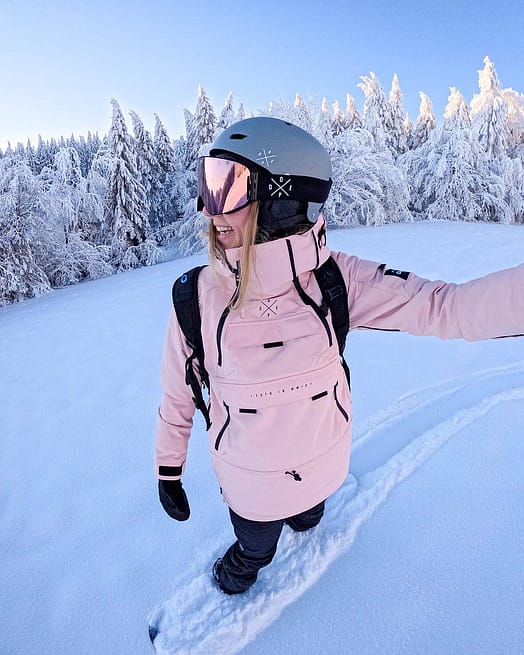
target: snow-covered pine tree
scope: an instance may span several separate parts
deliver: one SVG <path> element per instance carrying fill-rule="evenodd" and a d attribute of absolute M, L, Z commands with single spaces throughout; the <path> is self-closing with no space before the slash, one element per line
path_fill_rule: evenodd
<path fill-rule="evenodd" d="M 14 153 L 15 158 L 20 161 L 25 161 L 26 157 L 25 149 L 22 143 L 18 142 L 17 143 Z"/>
<path fill-rule="evenodd" d="M 334 140 L 331 156 L 333 168 L 333 186 L 325 208 L 325 214 L 329 223 L 335 226 L 344 227 L 363 225 L 381 225 L 386 223 L 411 220 L 408 209 L 409 191 L 402 170 L 396 166 L 389 150 L 377 148 L 373 138 L 367 130 L 355 129 L 346 131 Z"/>
<path fill-rule="evenodd" d="M 55 138 L 51 138 L 47 146 L 47 158 L 48 156 L 47 164 L 48 166 L 52 165 L 55 156 L 60 148 Z"/>
<path fill-rule="evenodd" d="M 111 239 L 105 223 L 106 216 L 105 205 L 108 194 L 112 168 L 112 161 L 109 149 L 108 139 L 104 139 L 94 154 L 86 179 L 86 194 L 80 210 L 83 214 L 81 222 L 86 232 L 86 239 L 95 245 L 99 246 L 109 243 Z M 94 148 L 94 141 L 92 147 Z"/>
<path fill-rule="evenodd" d="M 471 105 L 472 128 L 491 161 L 508 155 L 509 125 L 507 104 L 502 94 L 500 85 L 495 68 L 489 57 L 484 57 L 484 68 L 478 72 L 480 93 L 474 95 Z"/>
<path fill-rule="evenodd" d="M 304 101 L 299 93 L 297 91 L 294 103 L 294 109 L 292 117 L 292 122 L 300 127 L 309 133 L 312 133 L 313 129 L 313 123 L 310 110 L 308 106 Z"/>
<path fill-rule="evenodd" d="M 505 164 L 501 172 L 506 191 L 505 199 L 509 207 L 509 211 L 512 222 L 521 224 L 524 223 L 524 164 L 522 158 L 516 157 L 514 158 L 505 158 Z"/>
<path fill-rule="evenodd" d="M 99 136 L 97 131 L 93 136 L 89 130 L 87 137 L 88 159 L 88 165 L 87 170 L 89 170 L 96 155 L 102 144 L 102 141 Z"/>
<path fill-rule="evenodd" d="M 91 163 L 91 159 L 88 146 L 85 138 L 82 134 L 74 146 L 78 154 L 80 163 L 81 171 L 84 178 L 86 177 Z"/>
<path fill-rule="evenodd" d="M 277 101 L 270 101 L 269 106 L 268 114 L 272 117 L 291 122 L 294 120 L 295 108 L 293 104 L 287 99 L 281 99 Z"/>
<path fill-rule="evenodd" d="M 160 241 L 163 241 L 165 236 L 163 228 L 172 224 L 176 221 L 177 217 L 180 212 L 180 205 L 174 192 L 175 160 L 175 155 L 172 143 L 166 129 L 157 114 L 155 114 L 155 125 L 153 142 L 156 161 L 160 167 L 158 180 L 156 185 L 157 191 L 155 195 L 155 213 L 158 218 L 158 223 L 161 227 Z M 187 166 L 187 152 L 186 159 L 183 166 Z"/>
<path fill-rule="evenodd" d="M 154 138 L 153 141 L 155 157 L 162 171 L 166 174 L 172 173 L 174 169 L 174 153 L 170 138 L 165 127 L 157 114 L 154 114 L 155 120 Z"/>
<path fill-rule="evenodd" d="M 71 232 L 83 229 L 80 224 L 78 211 L 82 196 L 85 192 L 85 182 L 81 172 L 79 156 L 75 148 L 64 146 L 55 156 L 52 166 L 45 167 L 39 176 L 45 190 L 45 208 L 48 225 L 57 225 L 58 229 L 66 233 L 66 237 Z"/>
<path fill-rule="evenodd" d="M 216 138 L 219 134 L 221 132 L 234 123 L 235 119 L 235 113 L 233 107 L 233 95 L 230 91 L 227 97 L 223 108 L 217 121 L 215 133 L 214 137 Z"/>
<path fill-rule="evenodd" d="M 40 241 L 43 224 L 42 219 L 42 194 L 39 182 L 25 162 L 4 157 L 0 162 L 0 306 L 27 298 L 37 296 L 49 291 L 50 287 L 49 281 L 38 263 L 34 245 Z"/>
<path fill-rule="evenodd" d="M 331 122 L 331 126 L 332 136 L 336 138 L 345 132 L 346 128 L 346 121 L 344 113 L 341 108 L 337 99 L 333 104 L 333 118 Z"/>
<path fill-rule="evenodd" d="M 106 221 L 112 236 L 111 243 L 115 265 L 122 269 L 133 268 L 150 263 L 148 259 L 149 253 L 143 253 L 146 249 L 140 247 L 147 242 L 150 231 L 144 188 L 141 183 L 132 142 L 124 118 L 117 100 L 112 100 L 113 111 L 112 122 L 109 134 L 109 152 L 112 166 L 108 193 L 106 204 Z"/>
<path fill-rule="evenodd" d="M 174 167 L 172 191 L 172 196 L 176 200 L 177 220 L 182 219 L 185 213 L 185 209 L 191 201 L 196 209 L 196 198 L 198 190 L 197 178 L 195 172 L 188 170 L 185 165 L 186 157 L 186 142 L 182 136 L 175 141 L 173 146 L 174 158 Z"/>
<path fill-rule="evenodd" d="M 357 85 L 364 92 L 365 98 L 363 114 L 363 126 L 370 132 L 374 139 L 377 149 L 381 150 L 387 147 L 387 120 L 388 108 L 384 92 L 375 73 L 370 72 L 370 76 L 361 76 L 362 82 Z"/>
<path fill-rule="evenodd" d="M 354 99 L 348 92 L 346 95 L 346 110 L 345 121 L 347 129 L 352 129 L 361 128 L 363 124 Z"/>
<path fill-rule="evenodd" d="M 194 115 L 194 119 L 199 146 L 206 144 L 212 143 L 216 127 L 217 120 L 214 110 L 210 101 L 202 86 L 199 86 L 197 103 Z"/>
<path fill-rule="evenodd" d="M 50 158 L 47 145 L 39 134 L 34 160 L 34 174 L 37 175 L 41 172 L 44 167 L 50 166 L 52 162 L 52 158 Z"/>
<path fill-rule="evenodd" d="M 25 150 L 25 159 L 27 164 L 34 174 L 35 160 L 35 151 L 29 139 L 28 138 Z"/>
<path fill-rule="evenodd" d="M 237 113 L 235 118 L 235 122 L 237 122 L 245 119 L 245 111 L 243 103 L 241 102 L 239 106 L 239 109 Z"/>
<path fill-rule="evenodd" d="M 420 102 L 419 112 L 412 134 L 412 139 L 411 148 L 415 149 L 425 143 L 436 126 L 436 122 L 430 98 L 424 92 L 419 92 Z"/>
<path fill-rule="evenodd" d="M 53 287 L 61 287 L 75 283 L 85 279 L 93 279 L 111 274 L 112 270 L 108 262 L 109 251 L 107 247 L 90 243 L 94 207 L 87 189 L 87 182 L 82 175 L 80 161 L 76 148 L 67 145 L 55 155 L 53 168 L 44 168 L 40 176 L 46 187 L 45 200 L 45 211 L 46 217 L 44 235 L 41 241 L 40 265 L 46 274 Z"/>
<path fill-rule="evenodd" d="M 522 159 L 510 159 L 510 152 L 516 154 L 515 149 L 510 146 L 512 135 L 511 125 L 507 102 L 502 92 L 495 68 L 488 56 L 484 58 L 484 68 L 479 72 L 479 85 L 480 93 L 475 95 L 471 104 L 472 128 L 487 156 L 488 164 L 493 172 L 503 180 L 506 190 L 506 201 L 509 206 L 510 218 L 512 222 L 522 222 L 522 208 L 524 204 L 524 185 Z"/>
<path fill-rule="evenodd" d="M 159 215 L 159 203 L 157 202 L 158 196 L 161 190 L 161 175 L 163 172 L 156 157 L 153 139 L 149 131 L 145 129 L 144 124 L 136 112 L 130 110 L 130 114 L 133 124 L 134 138 L 134 142 L 137 161 L 137 166 L 140 177 L 140 181 L 144 189 L 146 205 L 148 209 L 148 215 L 151 228 L 154 233 L 163 225 L 163 216 Z"/>
<path fill-rule="evenodd" d="M 186 147 L 185 145 L 186 159 L 185 164 L 186 168 L 189 168 L 191 163 L 191 155 L 189 147 L 189 139 L 192 138 L 192 127 L 193 115 L 188 109 L 184 109 L 183 112 L 184 116 L 185 134 L 185 139 Z"/>
<path fill-rule="evenodd" d="M 202 251 L 205 247 L 201 238 L 202 230 L 208 226 L 208 218 L 196 211 L 197 179 L 196 174 L 197 160 L 202 148 L 213 141 L 217 122 L 210 102 L 203 88 L 199 85 L 197 103 L 195 111 L 189 120 L 190 113 L 186 111 L 186 127 L 187 139 L 184 144 L 186 156 L 186 167 L 178 167 L 174 185 L 176 189 L 179 219 L 173 226 L 173 232 L 177 242 L 177 248 L 180 255 L 187 255 Z M 234 123 L 238 118 L 238 114 L 233 121 Z M 242 104 L 239 110 L 243 112 Z"/>
<path fill-rule="evenodd" d="M 403 96 L 398 79 L 396 72 L 393 77 L 392 84 L 387 105 L 386 124 L 386 128 L 387 144 L 395 158 L 407 150 L 407 140 L 404 123 L 405 119 L 405 114 L 403 102 Z"/>
<path fill-rule="evenodd" d="M 426 218 L 433 219 L 464 220 L 492 220 L 510 223 L 511 217 L 505 198 L 505 188 L 502 179 L 490 169 L 485 152 L 471 129 L 468 107 L 463 97 L 457 89 L 452 87 L 445 113 L 443 126 L 434 130 L 426 142 L 416 149 L 407 153 L 400 159 L 407 172 L 407 177 L 411 186 L 411 209 Z"/>
<path fill-rule="evenodd" d="M 413 138 L 413 124 L 409 113 L 407 113 L 404 122 L 404 129 L 406 136 L 408 150 L 412 148 Z"/>
<path fill-rule="evenodd" d="M 196 172 L 185 166 L 186 157 L 185 153 L 186 143 L 182 138 L 175 142 L 175 172 L 173 178 L 173 194 L 176 199 L 178 220 L 171 226 L 170 236 L 175 237 L 176 250 L 181 257 L 205 250 L 201 236 L 203 229 L 207 227 L 208 219 L 196 210 L 196 199 L 198 192 L 198 182 Z"/>
<path fill-rule="evenodd" d="M 198 156 L 201 147 L 206 144 L 212 143 L 217 123 L 215 114 L 212 106 L 201 84 L 198 88 L 198 96 L 195 111 L 190 122 L 187 134 L 188 162 L 188 167 L 192 170 L 196 170 Z"/>
<path fill-rule="evenodd" d="M 192 198 L 186 202 L 185 210 L 181 217 L 174 227 L 174 231 L 176 239 L 176 246 L 179 256 L 188 256 L 194 254 L 205 252 L 207 245 L 203 236 L 208 228 L 209 220 L 202 212 L 197 212 L 195 199 Z"/>
<path fill-rule="evenodd" d="M 524 163 L 524 94 L 519 93 L 511 89 L 503 89 L 502 94 L 507 105 L 509 133 L 509 150 L 511 156 L 518 156 Z"/>
<path fill-rule="evenodd" d="M 332 145 L 332 119 L 330 109 L 326 97 L 323 97 L 321 108 L 316 126 L 315 135 L 330 153 Z"/>

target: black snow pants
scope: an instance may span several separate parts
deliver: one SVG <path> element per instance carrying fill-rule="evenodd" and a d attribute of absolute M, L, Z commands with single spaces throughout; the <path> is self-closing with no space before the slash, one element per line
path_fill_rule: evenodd
<path fill-rule="evenodd" d="M 222 564 L 218 572 L 218 583 L 221 589 L 229 593 L 237 593 L 245 591 L 256 581 L 259 570 L 271 562 L 277 550 L 277 544 L 284 524 L 288 525 L 294 530 L 300 532 L 306 531 L 316 526 L 320 521 L 324 512 L 325 503 L 324 501 L 314 507 L 299 514 L 285 519 L 263 522 L 248 520 L 238 515 L 230 509 L 230 516 L 237 541 L 227 550 L 222 559 Z"/>

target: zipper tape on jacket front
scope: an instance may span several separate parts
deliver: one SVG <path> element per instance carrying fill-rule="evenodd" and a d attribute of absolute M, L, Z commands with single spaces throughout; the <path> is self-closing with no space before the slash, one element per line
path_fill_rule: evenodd
<path fill-rule="evenodd" d="M 235 271 L 235 281 L 236 285 L 235 290 L 227 306 L 222 313 L 217 328 L 217 333 L 216 337 L 218 358 L 217 362 L 218 366 L 222 366 L 222 353 L 221 340 L 225 322 L 231 310 L 231 306 L 236 302 L 239 292 L 240 270 L 240 262 L 237 262 L 237 268 Z"/>

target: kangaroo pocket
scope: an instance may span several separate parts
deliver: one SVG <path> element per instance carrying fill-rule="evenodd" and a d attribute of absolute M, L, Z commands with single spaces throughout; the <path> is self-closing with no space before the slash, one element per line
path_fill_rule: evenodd
<path fill-rule="evenodd" d="M 220 400 L 211 405 L 219 408 L 211 419 L 216 429 L 210 432 L 210 445 L 214 454 L 232 465 L 255 471 L 276 471 L 296 468 L 330 450 L 333 446 L 349 428 L 351 417 L 349 394 L 339 365 L 311 379 L 280 379 L 278 388 L 271 390 L 236 388 L 238 385 L 220 385 Z"/>

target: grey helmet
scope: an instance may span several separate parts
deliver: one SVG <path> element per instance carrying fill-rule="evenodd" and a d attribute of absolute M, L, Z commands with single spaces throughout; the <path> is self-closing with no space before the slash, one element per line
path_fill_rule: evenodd
<path fill-rule="evenodd" d="M 292 204 L 303 207 L 301 212 L 310 224 L 315 222 L 328 196 L 332 181 L 332 167 L 328 153 L 318 140 L 301 128 L 286 121 L 271 117 L 252 117 L 233 124 L 221 133 L 210 147 L 209 156 L 236 160 L 261 173 L 256 196 L 266 208 L 271 207 L 271 213 L 275 216 L 282 216 L 279 220 L 284 224 L 292 219 L 285 219 L 286 208 Z"/>

